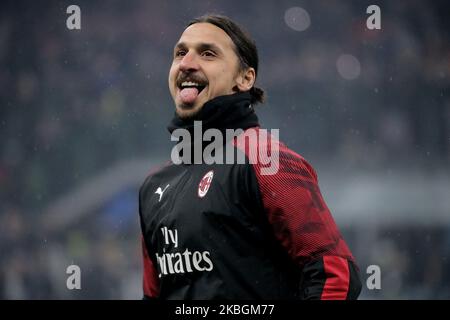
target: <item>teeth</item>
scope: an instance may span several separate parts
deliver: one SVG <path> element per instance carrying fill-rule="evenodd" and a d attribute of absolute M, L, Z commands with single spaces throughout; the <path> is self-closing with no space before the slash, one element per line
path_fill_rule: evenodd
<path fill-rule="evenodd" d="M 186 81 L 182 83 L 181 84 L 182 87 L 189 86 L 199 86 L 201 85 L 195 82 L 187 81 Z"/>

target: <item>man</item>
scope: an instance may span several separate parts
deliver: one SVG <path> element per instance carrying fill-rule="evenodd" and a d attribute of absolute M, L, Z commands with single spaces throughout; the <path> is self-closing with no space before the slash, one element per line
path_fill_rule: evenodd
<path fill-rule="evenodd" d="M 234 138 L 224 143 L 232 146 L 236 152 L 246 156 L 246 163 L 223 164 L 191 163 L 176 164 L 172 161 L 150 174 L 140 189 L 139 201 L 144 263 L 144 298 L 184 299 L 356 299 L 360 293 L 361 285 L 353 256 L 342 238 L 320 193 L 316 173 L 303 157 L 290 150 L 279 141 L 259 140 L 256 146 L 245 146 L 241 140 Z M 201 121 L 202 130 L 216 129 L 223 133 L 226 129 L 261 130 L 253 106 L 264 100 L 264 92 L 255 86 L 258 69 L 258 57 L 255 44 L 234 22 L 223 16 L 210 15 L 196 19 L 189 23 L 175 46 L 168 82 L 171 94 L 175 103 L 176 113 L 168 129 L 172 133 L 181 128 L 193 133 L 196 121 Z M 269 174 L 262 174 L 263 164 L 257 161 L 258 149 L 275 150 L 279 151 L 277 170 Z M 192 150 L 200 146 L 200 150 L 204 150 L 203 142 L 191 143 Z"/>

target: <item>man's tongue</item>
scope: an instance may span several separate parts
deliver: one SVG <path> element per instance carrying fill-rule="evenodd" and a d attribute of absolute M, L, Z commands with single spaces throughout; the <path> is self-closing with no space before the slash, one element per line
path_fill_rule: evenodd
<path fill-rule="evenodd" d="M 183 103 L 188 104 L 192 104 L 195 100 L 197 97 L 199 93 L 198 89 L 194 87 L 190 87 L 192 88 L 185 88 L 180 91 L 180 96 Z"/>

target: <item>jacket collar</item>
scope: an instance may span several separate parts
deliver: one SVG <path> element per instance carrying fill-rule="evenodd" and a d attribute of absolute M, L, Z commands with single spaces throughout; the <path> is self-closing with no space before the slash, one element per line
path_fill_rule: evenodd
<path fill-rule="evenodd" d="M 194 129 L 194 121 L 202 121 L 202 131 L 213 128 L 223 131 L 226 129 L 242 129 L 244 130 L 251 127 L 259 126 L 258 118 L 251 103 L 251 96 L 249 92 L 240 92 L 230 95 L 226 95 L 217 97 L 205 103 L 201 110 L 192 118 L 188 119 L 182 119 L 175 114 L 175 115 L 168 127 L 169 132 L 171 133 L 176 129 L 181 128 L 186 129 L 192 133 Z"/>

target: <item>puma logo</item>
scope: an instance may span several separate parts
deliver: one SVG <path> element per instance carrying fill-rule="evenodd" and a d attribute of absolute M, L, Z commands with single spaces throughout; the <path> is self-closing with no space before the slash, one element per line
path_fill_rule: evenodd
<path fill-rule="evenodd" d="M 155 191 L 155 194 L 159 194 L 159 201 L 157 202 L 160 202 L 164 192 L 165 192 L 165 190 L 169 187 L 169 183 L 164 189 L 161 189 L 161 187 L 157 187 L 159 188 Z"/>

